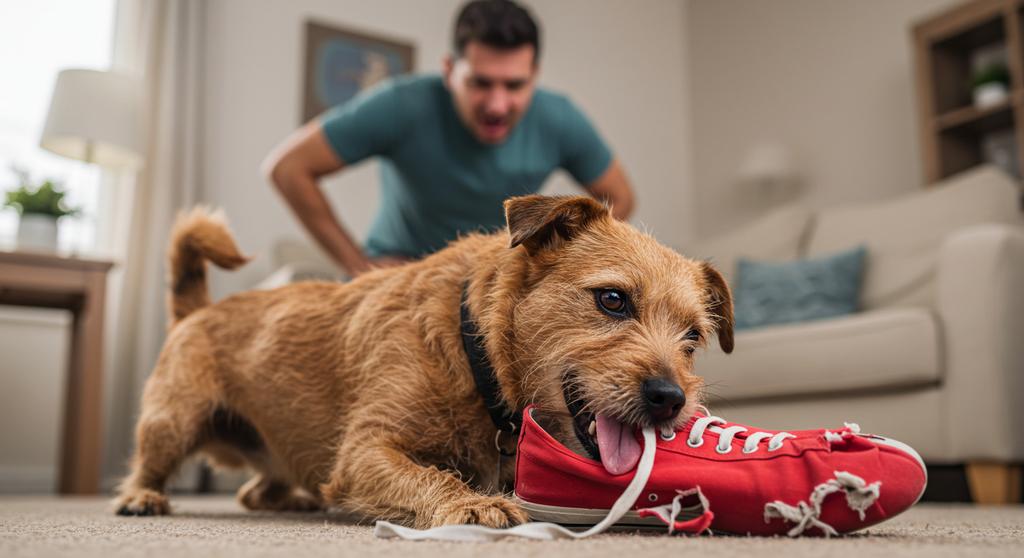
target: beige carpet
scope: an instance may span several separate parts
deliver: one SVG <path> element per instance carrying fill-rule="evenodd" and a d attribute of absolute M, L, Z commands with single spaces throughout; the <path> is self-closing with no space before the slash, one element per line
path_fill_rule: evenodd
<path fill-rule="evenodd" d="M 210 556 L 237 556 L 251 558 L 266 556 L 396 556 L 404 558 L 423 556 L 485 556 L 489 558 L 541 556 L 562 556 L 634 558 L 721 557 L 742 556 L 808 558 L 896 556 L 948 557 L 977 556 L 1024 556 L 1024 507 L 987 508 L 921 505 L 893 520 L 861 534 L 838 539 L 764 539 L 740 537 L 675 538 L 652 534 L 607 534 L 583 541 L 470 543 L 401 542 L 374 539 L 369 525 L 360 525 L 335 514 L 272 514 L 243 512 L 230 498 L 174 498 L 175 515 L 158 518 L 127 518 L 113 516 L 105 500 L 5 497 L 0 498 L 0 555 L 5 558 L 67 556 L 142 556 L 146 558 Z"/>

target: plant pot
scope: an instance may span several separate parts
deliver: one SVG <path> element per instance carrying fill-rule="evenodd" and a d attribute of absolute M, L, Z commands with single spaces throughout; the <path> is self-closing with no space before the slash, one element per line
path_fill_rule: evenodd
<path fill-rule="evenodd" d="M 49 215 L 26 213 L 21 216 L 18 223 L 17 242 L 17 247 L 45 251 L 56 251 L 57 245 L 57 218 Z"/>
<path fill-rule="evenodd" d="M 975 107 L 981 109 L 996 105 L 1005 101 L 1008 96 L 1007 86 L 999 82 L 991 82 L 976 86 L 973 90 L 973 102 Z"/>

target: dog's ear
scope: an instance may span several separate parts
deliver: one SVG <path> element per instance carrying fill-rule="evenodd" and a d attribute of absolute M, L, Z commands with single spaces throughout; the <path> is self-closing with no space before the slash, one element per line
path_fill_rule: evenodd
<path fill-rule="evenodd" d="M 556 248 L 577 235 L 595 220 L 609 217 L 609 209 L 592 198 L 586 197 L 558 197 L 535 195 L 510 198 L 504 202 L 505 214 L 512 248 L 521 245 L 532 255 L 541 250 Z"/>
<path fill-rule="evenodd" d="M 707 262 L 701 262 L 702 270 L 706 285 L 705 290 L 706 304 L 709 312 L 715 321 L 720 345 L 724 352 L 731 353 L 734 347 L 734 317 L 732 297 L 729 287 L 722 275 Z"/>

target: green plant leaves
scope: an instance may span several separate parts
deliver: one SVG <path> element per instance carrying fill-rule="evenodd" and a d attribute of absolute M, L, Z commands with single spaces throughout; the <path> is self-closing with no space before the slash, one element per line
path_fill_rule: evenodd
<path fill-rule="evenodd" d="M 80 208 L 69 208 L 64 201 L 65 192 L 51 180 L 47 180 L 37 186 L 32 185 L 27 173 L 23 172 L 17 172 L 22 182 L 18 189 L 6 192 L 4 205 L 15 208 L 20 214 L 39 214 L 51 216 L 57 218 L 78 213 Z"/>
<path fill-rule="evenodd" d="M 989 83 L 1000 83 L 1005 85 L 1009 85 L 1010 81 L 1009 71 L 1005 64 L 999 63 L 992 63 L 983 67 L 975 73 L 972 79 L 972 84 L 974 88 Z"/>

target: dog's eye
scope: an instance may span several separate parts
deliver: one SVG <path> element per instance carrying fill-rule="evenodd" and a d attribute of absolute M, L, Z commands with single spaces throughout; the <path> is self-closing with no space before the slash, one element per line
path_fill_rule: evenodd
<path fill-rule="evenodd" d="M 683 340 L 696 343 L 700 341 L 701 335 L 699 331 L 695 329 L 691 329 L 683 336 Z M 685 354 L 692 355 L 695 351 L 696 347 L 692 345 L 687 345 L 684 349 Z"/>
<path fill-rule="evenodd" d="M 599 289 L 595 291 L 595 299 L 600 310 L 614 317 L 628 317 L 629 309 L 628 299 L 625 293 L 614 289 Z"/>

